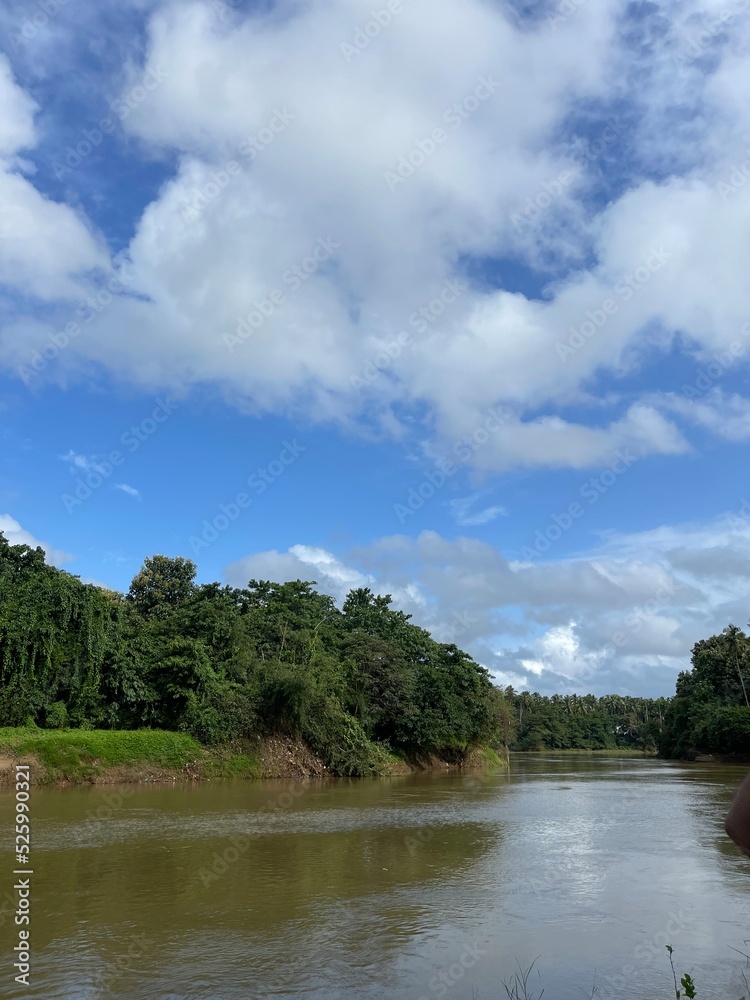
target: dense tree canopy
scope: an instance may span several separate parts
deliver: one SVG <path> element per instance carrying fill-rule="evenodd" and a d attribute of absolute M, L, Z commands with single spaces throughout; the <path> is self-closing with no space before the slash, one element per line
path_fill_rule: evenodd
<path fill-rule="evenodd" d="M 750 755 L 750 703 L 747 696 L 750 683 L 750 640 L 737 626 L 729 625 L 722 633 L 696 643 L 692 651 L 692 669 L 678 675 L 676 695 L 668 709 L 660 751 L 667 756 L 692 756 L 698 753 Z"/>
<path fill-rule="evenodd" d="M 477 745 L 508 746 L 518 750 L 657 748 L 666 756 L 750 753 L 750 639 L 735 625 L 694 645 L 691 671 L 680 674 L 673 700 L 611 696 L 542 695 L 493 687 L 488 672 L 455 645 L 437 642 L 392 605 L 391 598 L 360 587 L 349 592 L 340 610 L 332 598 L 316 591 L 312 582 L 249 581 L 245 588 L 195 583 L 196 567 L 190 560 L 157 555 L 147 559 L 125 595 L 83 583 L 76 577 L 46 564 L 42 549 L 10 544 L 0 532 L 0 725 L 22 725 L 124 728 L 154 727 L 188 731 L 207 743 L 281 732 L 302 736 L 339 774 L 368 774 L 388 750 L 414 757 L 433 754 L 461 761 Z"/>
<path fill-rule="evenodd" d="M 560 749 L 628 749 L 655 750 L 659 741 L 666 711 L 669 703 L 667 699 L 650 699 L 613 695 L 597 698 L 592 695 L 554 695 L 547 697 L 527 692 L 516 693 L 511 687 L 504 691 L 506 703 L 512 707 L 515 733 L 514 749 L 521 750 Z"/>
<path fill-rule="evenodd" d="M 278 732 L 300 735 L 340 774 L 367 774 L 388 749 L 410 756 L 434 754 L 460 759 L 479 744 L 500 745 L 508 735 L 509 714 L 487 671 L 455 646 L 440 644 L 391 606 L 391 598 L 363 589 L 352 590 L 339 610 L 332 598 L 316 592 L 312 583 L 300 581 L 279 584 L 251 579 L 246 588 L 195 584 L 196 566 L 189 560 L 155 556 L 146 560 L 125 596 L 83 583 L 76 577 L 45 564 L 43 550 L 11 545 L 0 534 L 0 725 L 72 726 L 122 728 L 154 727 L 188 731 L 207 743 Z"/>

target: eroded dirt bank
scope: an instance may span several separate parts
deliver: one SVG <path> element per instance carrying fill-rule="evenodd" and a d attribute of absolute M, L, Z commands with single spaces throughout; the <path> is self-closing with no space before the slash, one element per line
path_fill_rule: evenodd
<path fill-rule="evenodd" d="M 76 737 L 75 731 L 64 731 L 56 741 L 54 732 L 40 731 L 40 735 L 20 739 L 0 748 L 0 786 L 13 784 L 16 763 L 29 763 L 32 784 L 68 787 L 83 784 L 166 782 L 180 780 L 203 781 L 230 778 L 271 778 L 304 779 L 333 777 L 321 759 L 300 739 L 281 735 L 250 741 L 242 741 L 229 747 L 211 748 L 203 747 L 181 734 L 160 734 L 165 745 L 139 758 L 139 748 L 119 747 L 119 753 L 113 753 L 111 744 L 117 742 L 118 733 L 107 733 L 107 745 L 100 746 L 86 734 Z M 477 750 L 461 765 L 430 756 L 404 761 L 391 756 L 380 769 L 381 776 L 402 775 L 420 771 L 455 771 L 465 767 L 471 768 L 497 765 L 502 762 L 493 751 Z M 122 734 L 122 743 L 126 743 L 128 734 Z"/>

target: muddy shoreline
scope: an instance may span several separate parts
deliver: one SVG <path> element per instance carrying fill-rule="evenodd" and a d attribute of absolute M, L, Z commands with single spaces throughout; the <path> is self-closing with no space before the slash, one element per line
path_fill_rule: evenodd
<path fill-rule="evenodd" d="M 16 754 L 11 746 L 0 748 L 0 788 L 13 785 L 15 764 L 29 764 L 32 785 L 58 788 L 129 783 L 164 783 L 178 781 L 205 781 L 235 779 L 277 779 L 310 780 L 336 777 L 301 739 L 279 735 L 251 741 L 242 741 L 229 747 L 201 748 L 188 760 L 178 766 L 164 766 L 153 761 L 135 760 L 113 765 L 89 755 L 84 765 L 51 767 L 33 753 Z M 432 771 L 449 773 L 468 768 L 486 767 L 502 763 L 492 751 L 477 750 L 462 765 L 433 757 L 419 758 L 408 761 L 392 758 L 383 767 L 379 775 L 385 777 Z"/>

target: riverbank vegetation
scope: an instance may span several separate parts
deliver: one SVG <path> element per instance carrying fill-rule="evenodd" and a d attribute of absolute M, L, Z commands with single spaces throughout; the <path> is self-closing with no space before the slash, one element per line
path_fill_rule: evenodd
<path fill-rule="evenodd" d="M 536 693 L 518 692 L 506 687 L 503 695 L 512 712 L 513 724 L 512 749 L 522 751 L 556 750 L 625 751 L 645 753 L 656 751 L 669 701 L 665 698 L 651 699 L 612 695 L 597 698 L 592 695 L 553 695 L 547 698 Z"/>
<path fill-rule="evenodd" d="M 281 584 L 251 580 L 245 588 L 195 584 L 196 567 L 190 560 L 157 556 L 147 560 L 125 595 L 95 587 L 45 563 L 43 550 L 11 545 L 0 534 L 0 726 L 90 730 L 163 730 L 185 733 L 208 747 L 280 733 L 301 738 L 324 762 L 329 773 L 354 776 L 381 772 L 392 759 L 417 760 L 432 757 L 460 763 L 478 747 L 501 748 L 510 741 L 511 717 L 502 694 L 491 682 L 487 671 L 454 645 L 439 643 L 391 605 L 391 599 L 361 588 L 350 592 L 339 611 L 332 599 L 303 581 Z"/>
<path fill-rule="evenodd" d="M 535 959 L 528 968 L 520 965 L 518 971 L 514 973 L 510 979 L 502 981 L 503 993 L 507 1000 L 542 1000 L 545 994 L 543 986 L 537 993 L 536 985 L 542 978 Z M 673 946 L 665 945 L 674 989 L 670 989 L 668 973 L 664 977 L 665 981 L 663 991 L 658 986 L 654 986 L 654 990 L 659 990 L 658 996 L 674 996 L 676 1000 L 696 1000 L 700 995 L 697 991 L 696 984 L 690 972 L 679 975 L 673 959 L 674 951 Z M 595 974 L 594 981 L 589 992 L 581 988 L 581 996 L 593 1000 L 597 997 L 612 996 L 611 989 L 598 986 Z M 747 977 L 743 970 L 741 976 L 745 991 L 737 1000 L 747 1000 L 747 992 L 750 987 Z M 605 980 L 610 984 L 620 980 L 624 983 L 623 990 L 629 986 L 624 976 L 619 976 L 616 981 L 611 977 L 604 976 Z M 479 1000 L 479 993 L 474 989 L 473 1000 Z M 741 952 L 746 961 L 750 965 L 750 957 Z"/>
<path fill-rule="evenodd" d="M 310 582 L 275 583 L 251 579 L 245 588 L 195 583 L 196 566 L 188 559 L 157 556 L 147 559 L 125 594 L 106 590 L 46 564 L 42 549 L 9 544 L 0 532 L 0 727 L 36 727 L 45 730 L 158 730 L 185 734 L 208 747 L 280 735 L 304 741 L 330 774 L 354 776 L 385 772 L 394 761 L 418 763 L 433 758 L 460 764 L 477 750 L 566 750 L 660 752 L 666 756 L 750 753 L 750 704 L 745 677 L 750 666 L 750 639 L 733 626 L 693 647 L 692 671 L 680 674 L 675 699 L 535 694 L 494 687 L 488 672 L 454 644 L 439 643 L 401 611 L 393 610 L 391 598 L 360 587 L 350 592 L 339 609 L 332 598 L 316 591 Z"/>
<path fill-rule="evenodd" d="M 691 670 L 680 673 L 676 686 L 676 695 L 669 705 L 659 746 L 661 754 L 668 757 L 693 757 L 699 754 L 750 756 L 750 640 L 742 630 L 732 624 L 718 634 L 696 643 L 692 650 Z"/>
<path fill-rule="evenodd" d="M 750 756 L 750 638 L 738 627 L 730 624 L 719 634 L 697 642 L 692 649 L 691 669 L 679 674 L 674 698 L 645 699 L 612 695 L 603 697 L 567 695 L 542 696 L 506 688 L 504 695 L 513 717 L 513 750 L 612 749 L 657 752 L 663 757 L 692 759 L 703 754 L 733 758 Z"/>
<path fill-rule="evenodd" d="M 74 729 L 57 730 L 34 727 L 0 728 L 0 759 L 34 761 L 34 782 L 40 784 L 67 782 L 72 783 L 126 780 L 147 780 L 183 778 L 195 779 L 262 776 L 259 759 L 246 749 L 232 746 L 205 748 L 187 733 L 152 730 L 121 731 Z M 0 784 L 4 776 L 0 767 Z M 6 770 L 9 781 L 12 771 Z"/>

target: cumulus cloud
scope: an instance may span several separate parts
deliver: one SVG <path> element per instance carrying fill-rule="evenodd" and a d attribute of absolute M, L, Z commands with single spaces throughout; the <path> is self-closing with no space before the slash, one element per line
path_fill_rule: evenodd
<path fill-rule="evenodd" d="M 19 522 L 7 514 L 0 514 L 0 531 L 11 545 L 26 545 L 32 548 L 41 547 L 45 552 L 48 560 L 51 564 L 59 566 L 74 559 L 73 555 L 54 548 L 47 543 L 40 541 L 22 527 Z"/>
<path fill-rule="evenodd" d="M 35 145 L 34 113 L 38 110 L 35 101 L 15 82 L 8 57 L 0 55 L 0 155 L 0 283 L 18 294 L 29 295 L 48 302 L 81 296 L 87 287 L 82 278 L 93 269 L 107 266 L 108 255 L 86 221 L 68 205 L 53 201 L 41 194 L 23 171 L 27 164 L 18 159 L 18 153 Z M 0 337 L 0 352 L 10 360 L 18 354 L 20 329 L 7 329 Z"/>
<path fill-rule="evenodd" d="M 697 393 L 680 396 L 673 394 L 664 395 L 660 401 L 662 408 L 681 415 L 686 421 L 711 431 L 717 435 L 731 441 L 738 442 L 750 440 L 750 400 L 736 394 L 726 394 L 718 387 L 714 387 L 701 397 Z"/>
<path fill-rule="evenodd" d="M 341 601 L 350 587 L 363 586 L 394 596 L 395 603 L 442 642 L 456 642 L 491 670 L 497 682 L 546 692 L 563 691 L 671 695 L 678 671 L 688 668 L 692 644 L 732 622 L 744 627 L 747 614 L 745 581 L 750 572 L 750 502 L 745 501 L 738 509 L 715 520 L 609 537 L 596 550 L 571 558 L 529 564 L 511 563 L 497 548 L 485 542 L 462 537 L 451 540 L 427 530 L 414 539 L 391 535 L 340 556 L 299 544 L 285 553 L 273 552 L 254 554 L 226 569 L 227 580 L 242 587 L 250 576 L 279 579 L 318 579 L 319 587 Z"/>
<path fill-rule="evenodd" d="M 242 587 L 251 579 L 266 579 L 274 581 L 313 580 L 317 582 L 319 590 L 333 596 L 340 604 L 352 589 L 378 586 L 378 582 L 375 576 L 347 565 L 330 552 L 321 548 L 299 544 L 293 546 L 284 554 L 274 550 L 248 556 L 227 567 L 225 576 L 232 585 Z M 417 587 L 408 583 L 403 587 L 397 587 L 389 593 L 402 602 L 420 607 L 424 602 Z"/>
<path fill-rule="evenodd" d="M 726 433 L 705 409 L 595 399 L 595 416 L 584 413 L 597 377 L 629 373 L 675 344 L 699 357 L 725 345 L 745 322 L 745 274 L 750 195 L 744 138 L 749 113 L 737 96 L 750 78 L 743 52 L 750 34 L 747 16 L 736 14 L 730 31 L 702 43 L 711 60 L 689 56 L 693 37 L 714 6 L 697 2 L 633 14 L 612 0 L 582 5 L 561 23 L 517 17 L 510 7 L 471 0 L 415 0 L 354 57 L 346 49 L 372 10 L 364 1 L 278 2 L 271 13 L 241 12 L 222 17 L 209 2 L 164 3 L 150 13 L 143 63 L 118 68 L 125 99 L 147 78 L 156 84 L 129 108 L 123 128 L 155 154 L 175 157 L 175 172 L 140 216 L 130 246 L 133 295 L 119 296 L 43 377 L 66 379 L 84 362 L 97 361 L 135 384 L 175 388 L 213 381 L 242 409 L 305 414 L 319 420 L 357 422 L 362 416 L 403 434 L 399 415 L 412 406 L 426 410 L 436 447 L 471 433 L 491 405 L 508 404 L 515 415 L 505 432 L 467 461 L 493 472 L 522 465 L 582 468 L 607 461 L 619 447 L 643 454 L 679 455 L 689 448 L 682 424 Z M 9 201 L 19 206 L 6 267 L 7 280 L 41 298 L 63 298 L 80 286 L 82 271 L 103 261 L 87 223 L 66 206 L 46 200 L 17 172 L 5 172 Z M 43 323 L 18 315 L 3 335 L 0 358 L 15 365 L 49 334 Z M 32 142 L 32 104 L 6 74 L 0 81 L 15 108 L 5 143 L 10 150 Z M 363 370 L 405 329 L 412 342 L 363 393 L 354 387 Z M 414 319 L 456 278 L 467 284 L 449 308 L 427 319 Z M 542 295 L 519 289 L 502 275 L 507 260 L 547 286 Z M 744 437 L 742 414 L 736 415 L 734 441 Z M 30 235 L 33 228 L 56 235 L 51 243 Z M 575 420 L 560 412 L 575 404 Z"/>

